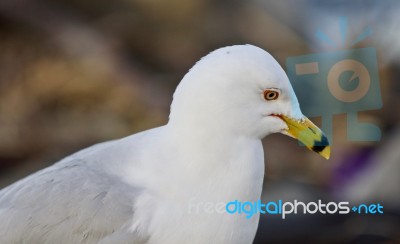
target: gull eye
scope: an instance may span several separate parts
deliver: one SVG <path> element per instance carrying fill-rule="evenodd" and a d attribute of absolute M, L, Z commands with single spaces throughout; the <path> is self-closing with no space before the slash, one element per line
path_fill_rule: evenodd
<path fill-rule="evenodd" d="M 268 101 L 272 100 L 276 100 L 279 96 L 279 92 L 275 90 L 265 90 L 264 93 L 264 99 Z"/>

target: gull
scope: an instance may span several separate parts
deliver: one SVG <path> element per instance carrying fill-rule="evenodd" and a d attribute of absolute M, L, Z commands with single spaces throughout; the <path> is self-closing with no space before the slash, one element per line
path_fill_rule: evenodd
<path fill-rule="evenodd" d="M 55 164 L 16 182 L 0 191 L 0 243 L 86 243 L 122 243 L 171 244 L 190 243 L 194 244 L 211 243 L 252 243 L 258 226 L 259 212 L 249 219 L 240 214 L 231 214 L 212 207 L 218 203 L 227 203 L 234 200 L 254 202 L 260 199 L 264 174 L 264 154 L 261 139 L 272 133 L 281 133 L 296 138 L 308 148 L 328 159 L 330 154 L 328 140 L 321 130 L 302 114 L 298 101 L 287 76 L 276 60 L 267 51 L 252 45 L 235 45 L 215 50 L 196 63 L 182 79 L 174 94 L 168 124 L 123 138 L 95 145 L 68 156 Z"/>

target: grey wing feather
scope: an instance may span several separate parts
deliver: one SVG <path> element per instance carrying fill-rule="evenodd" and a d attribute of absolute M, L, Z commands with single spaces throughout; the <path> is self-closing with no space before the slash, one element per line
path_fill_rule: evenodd
<path fill-rule="evenodd" d="M 0 191 L 0 243 L 108 243 L 144 243 L 146 238 L 140 236 L 136 233 L 132 233 L 128 231 L 129 226 L 133 217 L 133 200 L 138 192 L 118 178 L 87 166 L 79 159 L 70 158 L 67 162 L 60 163 L 38 172 Z"/>

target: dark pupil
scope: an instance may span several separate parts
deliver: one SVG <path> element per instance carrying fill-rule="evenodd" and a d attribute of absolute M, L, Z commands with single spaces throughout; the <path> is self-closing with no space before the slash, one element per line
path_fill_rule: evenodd
<path fill-rule="evenodd" d="M 272 98 L 276 95 L 272 92 L 268 94 L 269 99 L 270 98 Z"/>

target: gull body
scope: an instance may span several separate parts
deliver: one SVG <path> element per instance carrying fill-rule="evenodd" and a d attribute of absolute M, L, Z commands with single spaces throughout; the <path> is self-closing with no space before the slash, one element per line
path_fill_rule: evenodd
<path fill-rule="evenodd" d="M 250 45 L 239 45 L 218 49 L 201 59 L 183 78 L 174 95 L 169 121 L 166 125 L 117 140 L 103 143 L 90 147 L 65 158 L 56 164 L 31 175 L 7 187 L 0 191 L 0 243 L 146 243 L 150 244 L 167 243 L 252 243 L 257 229 L 259 218 L 258 213 L 248 220 L 244 215 L 221 212 L 216 207 L 217 203 L 226 203 L 234 200 L 255 202 L 260 198 L 264 174 L 264 155 L 261 139 L 269 134 L 279 132 L 301 138 L 291 131 L 292 123 L 304 124 L 304 118 L 293 90 L 285 73 L 272 56 L 260 48 Z M 314 138 L 308 147 L 320 153 L 326 150 L 327 146 L 315 145 Z M 266 101 L 265 90 L 275 91 L 279 97 Z M 316 127 L 312 127 L 319 141 L 325 138 Z M 205 209 L 205 204 L 213 204 L 213 209 Z"/>

